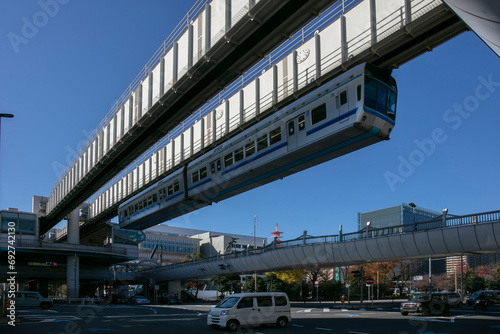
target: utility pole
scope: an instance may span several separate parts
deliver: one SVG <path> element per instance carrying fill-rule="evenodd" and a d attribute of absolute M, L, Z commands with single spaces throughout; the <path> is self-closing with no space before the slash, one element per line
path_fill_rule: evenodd
<path fill-rule="evenodd" d="M 256 245 L 256 229 L 257 219 L 255 214 L 254 219 L 254 223 L 253 228 L 254 226 L 253 233 L 253 247 L 254 253 L 255 255 Z M 257 273 L 255 270 L 254 275 L 254 290 L 256 293 L 258 289 L 257 278 Z"/>

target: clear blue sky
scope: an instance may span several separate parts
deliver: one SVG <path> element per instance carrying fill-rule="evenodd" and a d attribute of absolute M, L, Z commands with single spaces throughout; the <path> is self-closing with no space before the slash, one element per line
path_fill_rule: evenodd
<path fill-rule="evenodd" d="M 397 79 L 399 91 L 397 124 L 390 141 L 382 142 L 172 221 L 167 224 L 183 227 L 222 231 L 250 235 L 253 231 L 253 216 L 258 216 L 257 236 L 268 237 L 277 222 L 285 240 L 295 238 L 305 230 L 311 235 L 337 234 L 340 223 L 346 232 L 356 230 L 357 212 L 365 212 L 409 202 L 438 211 L 448 207 L 451 214 L 465 214 L 499 209 L 500 190 L 499 157 L 500 59 L 483 44 L 472 32 L 461 35 L 395 70 L 392 75 Z M 62 0 L 57 12 L 43 21 L 42 8 L 37 1 L 3 0 L 0 5 L 0 113 L 15 113 L 15 119 L 2 119 L 0 158 L 0 209 L 14 207 L 31 212 L 31 195 L 48 195 L 60 172 L 58 166 L 67 165 L 67 161 L 99 123 L 163 41 L 191 7 L 195 1 Z M 36 18 L 42 26 L 35 31 L 22 27 Z M 14 46 L 8 36 L 29 36 Z"/>

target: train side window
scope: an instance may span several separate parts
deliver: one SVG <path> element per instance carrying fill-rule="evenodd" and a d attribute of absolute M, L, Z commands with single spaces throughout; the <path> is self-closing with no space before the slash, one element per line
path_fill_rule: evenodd
<path fill-rule="evenodd" d="M 281 128 L 278 127 L 270 132 L 270 145 L 272 145 L 280 141 L 281 141 Z"/>
<path fill-rule="evenodd" d="M 357 101 L 360 101 L 361 99 L 362 88 L 361 85 L 358 85 L 357 88 Z"/>
<path fill-rule="evenodd" d="M 231 166 L 233 163 L 233 154 L 232 152 L 228 154 L 224 157 L 225 164 L 225 167 Z"/>
<path fill-rule="evenodd" d="M 129 211 L 129 215 L 133 215 L 134 211 L 134 206 L 130 206 L 128 209 Z"/>
<path fill-rule="evenodd" d="M 165 196 L 166 198 L 166 190 L 167 189 L 164 188 L 160 189 L 159 194 L 159 198 L 160 200 L 164 198 Z"/>
<path fill-rule="evenodd" d="M 211 162 L 210 166 L 211 174 L 214 174 L 216 170 L 215 167 L 215 162 Z"/>
<path fill-rule="evenodd" d="M 174 191 L 173 189 L 173 185 L 169 185 L 168 188 L 168 195 L 172 195 Z"/>
<path fill-rule="evenodd" d="M 305 117 L 304 114 L 303 114 L 298 117 L 298 127 L 299 131 L 301 131 L 305 129 L 305 125 L 306 125 L 305 121 Z"/>
<path fill-rule="evenodd" d="M 245 156 L 248 157 L 254 154 L 255 152 L 255 144 L 256 143 L 252 142 L 246 145 L 245 146 Z"/>
<path fill-rule="evenodd" d="M 153 204 L 153 201 L 152 196 L 149 196 L 148 199 L 148 206 Z"/>
<path fill-rule="evenodd" d="M 200 169 L 200 179 L 203 179 L 207 177 L 207 169 L 208 168 L 204 167 Z"/>
<path fill-rule="evenodd" d="M 193 184 L 199 181 L 199 174 L 197 170 L 196 172 L 192 173 L 192 182 Z"/>
<path fill-rule="evenodd" d="M 235 162 L 237 162 L 243 159 L 244 157 L 243 148 L 240 148 L 235 151 L 234 152 L 234 156 Z"/>
<path fill-rule="evenodd" d="M 135 204 L 135 212 L 138 212 L 139 210 L 139 204 L 137 204 L 139 203 Z M 141 207 L 142 209 L 142 205 L 141 203 Z"/>
<path fill-rule="evenodd" d="M 148 202 L 146 197 L 143 201 L 143 206 L 145 209 L 148 205 Z"/>
<path fill-rule="evenodd" d="M 257 139 L 257 151 L 260 151 L 268 147 L 268 136 L 267 134 L 263 136 L 262 136 Z"/>
<path fill-rule="evenodd" d="M 153 194 L 152 197 L 152 203 L 156 203 L 157 201 L 157 194 Z"/>
<path fill-rule="evenodd" d="M 288 136 L 291 136 L 295 134 L 295 129 L 294 120 L 290 121 L 289 121 L 287 126 L 288 130 Z"/>
<path fill-rule="evenodd" d="M 340 92 L 340 105 L 343 105 L 347 103 L 347 90 L 343 90 L 345 91 Z"/>
<path fill-rule="evenodd" d="M 311 114 L 312 124 L 315 124 L 327 118 L 326 104 L 325 103 L 311 110 Z"/>
<path fill-rule="evenodd" d="M 179 191 L 179 182 L 177 181 L 175 181 L 173 187 L 173 191 L 175 192 Z"/>
<path fill-rule="evenodd" d="M 128 214 L 127 210 L 123 210 L 125 211 L 122 211 L 122 218 L 126 218 L 128 215 Z"/>
<path fill-rule="evenodd" d="M 142 201 L 138 203 L 138 208 L 140 211 L 143 207 L 143 202 Z"/>

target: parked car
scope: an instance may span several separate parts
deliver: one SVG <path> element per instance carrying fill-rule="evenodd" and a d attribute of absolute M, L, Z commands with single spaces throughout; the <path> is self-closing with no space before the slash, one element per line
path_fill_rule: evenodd
<path fill-rule="evenodd" d="M 448 295 L 440 293 L 427 293 L 423 294 L 414 294 L 408 301 L 401 303 L 400 311 L 403 316 L 406 316 L 410 313 L 419 313 L 424 316 L 435 315 L 441 315 L 448 316 L 450 312 L 450 304 L 448 301 Z"/>
<path fill-rule="evenodd" d="M 138 304 L 136 305 L 143 304 L 150 304 L 150 300 L 142 296 L 132 296 L 134 297 L 130 297 L 128 301 L 128 304 Z"/>
<path fill-rule="evenodd" d="M 160 304 L 169 304 L 167 305 L 174 304 L 181 304 L 181 300 L 176 297 L 168 296 L 163 296 L 162 298 L 161 296 L 159 300 Z"/>
<path fill-rule="evenodd" d="M 440 294 L 447 295 L 448 301 L 451 307 L 456 307 L 461 308 L 461 307 L 463 304 L 463 299 L 459 292 L 440 292 Z"/>
<path fill-rule="evenodd" d="M 40 295 L 40 293 L 33 291 L 15 291 L 14 294 L 14 301 L 16 307 L 40 307 L 43 309 L 48 309 L 53 307 L 53 300 L 50 298 L 46 298 Z M 5 295 L 6 299 L 10 297 L 11 293 L 6 293 Z"/>
<path fill-rule="evenodd" d="M 470 306 L 474 305 L 476 298 L 482 293 L 484 293 L 486 298 L 487 304 L 490 305 L 496 304 L 500 304 L 500 290 L 479 290 L 481 291 L 477 291 L 470 295 L 467 299 L 467 305 Z"/>

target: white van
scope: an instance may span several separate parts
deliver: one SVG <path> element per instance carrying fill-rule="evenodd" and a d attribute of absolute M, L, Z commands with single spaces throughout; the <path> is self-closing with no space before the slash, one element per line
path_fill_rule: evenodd
<path fill-rule="evenodd" d="M 213 328 L 224 327 L 228 330 L 233 331 L 238 329 L 240 325 L 252 325 L 275 324 L 279 327 L 285 327 L 291 320 L 290 303 L 286 293 L 278 292 L 263 293 L 241 293 L 230 295 L 225 298 L 210 311 L 207 318 L 207 324 Z"/>

